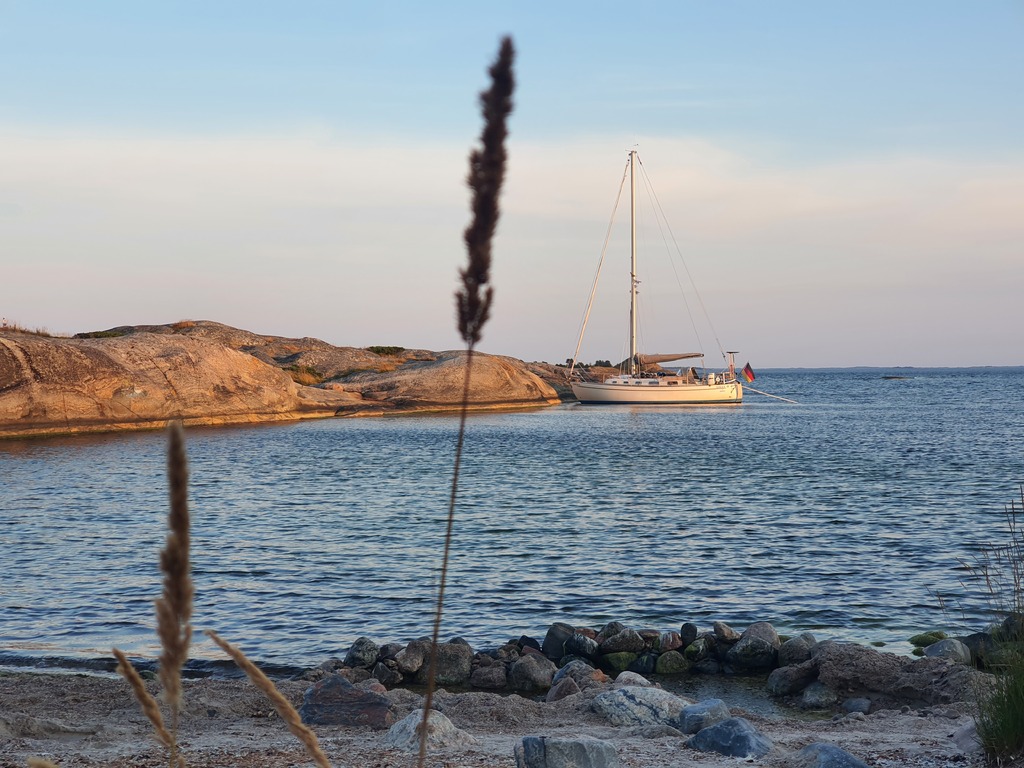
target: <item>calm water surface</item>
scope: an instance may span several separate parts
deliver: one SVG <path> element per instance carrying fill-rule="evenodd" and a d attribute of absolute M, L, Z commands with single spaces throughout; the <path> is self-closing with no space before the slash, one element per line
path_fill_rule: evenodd
<path fill-rule="evenodd" d="M 526 633 L 541 637 L 552 620 L 598 626 L 612 619 L 661 629 L 721 619 L 738 626 L 765 619 L 785 630 L 896 644 L 925 627 L 979 628 L 987 622 L 985 599 L 960 585 L 959 561 L 1005 535 L 1004 509 L 1024 479 L 1024 369 L 764 371 L 752 386 L 801 402 L 796 406 L 754 395 L 735 408 L 561 407 L 533 412 L 480 415 L 469 420 L 443 636 L 463 636 L 480 648 Z M 457 418 L 441 416 L 307 422 L 287 425 L 188 430 L 197 629 L 214 628 L 262 661 L 308 667 L 344 651 L 358 635 L 397 642 L 429 633 L 451 478 Z M 151 433 L 0 443 L 0 664 L 108 656 L 112 644 L 140 657 L 156 656 L 151 602 L 161 589 L 156 556 L 163 542 L 166 509 L 165 436 Z M 936 594 L 958 596 L 966 613 L 941 610 Z M 205 640 L 194 648 L 196 658 L 220 657 Z"/>

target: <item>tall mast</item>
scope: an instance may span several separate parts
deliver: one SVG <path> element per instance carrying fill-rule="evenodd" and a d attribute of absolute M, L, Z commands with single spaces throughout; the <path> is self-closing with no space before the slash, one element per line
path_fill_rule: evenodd
<path fill-rule="evenodd" d="M 638 367 L 636 358 L 637 354 L 636 346 L 637 328 L 637 288 L 636 265 L 636 200 L 635 187 L 636 165 L 636 150 L 630 150 L 630 192 L 631 210 L 630 214 L 631 236 L 630 326 L 629 367 L 629 375 L 636 376 Z"/>

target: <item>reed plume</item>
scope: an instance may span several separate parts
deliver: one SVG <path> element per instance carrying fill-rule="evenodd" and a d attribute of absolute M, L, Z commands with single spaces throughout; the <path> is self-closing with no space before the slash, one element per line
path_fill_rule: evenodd
<path fill-rule="evenodd" d="M 464 286 L 456 295 L 459 333 L 471 349 L 480 341 L 482 330 L 489 316 L 494 291 L 489 285 L 482 294 L 481 289 L 488 284 L 491 259 L 491 244 L 500 214 L 499 195 L 504 180 L 506 160 L 507 117 L 511 113 L 514 85 L 513 64 L 514 50 L 511 38 L 505 36 L 502 40 L 497 60 L 489 69 L 493 86 L 479 95 L 485 126 L 481 134 L 481 146 L 470 153 L 467 182 L 473 193 L 472 203 L 473 219 L 463 234 L 468 253 L 468 266 L 459 272 Z"/>
<path fill-rule="evenodd" d="M 163 720 L 157 700 L 146 690 L 145 684 L 138 672 L 122 651 L 114 648 L 112 652 L 119 662 L 116 671 L 128 681 L 143 712 L 152 725 L 159 741 L 169 749 L 172 745 L 174 740 L 166 728 Z"/>
<path fill-rule="evenodd" d="M 489 315 L 494 292 L 490 285 L 491 244 L 500 214 L 499 197 L 505 174 L 507 119 L 512 109 L 514 47 L 510 37 L 503 37 L 496 62 L 489 69 L 492 85 L 479 95 L 484 122 L 480 147 L 470 152 L 467 182 L 472 190 L 472 221 L 463 234 L 469 258 L 466 268 L 460 271 L 462 287 L 456 294 L 458 329 L 467 346 L 467 354 L 457 442 L 436 608 L 428 670 L 428 679 L 423 715 L 418 727 L 420 739 L 418 761 L 419 768 L 425 765 L 429 718 L 435 685 L 439 639 L 459 477 L 469 401 L 473 354 Z"/>
<path fill-rule="evenodd" d="M 182 700 L 181 672 L 187 659 L 192 633 L 191 621 L 194 589 L 190 571 L 190 520 L 187 497 L 188 471 L 182 426 L 179 422 L 174 422 L 169 427 L 168 472 L 170 503 L 166 544 L 160 555 L 160 566 L 164 575 L 162 596 L 156 601 L 157 629 L 162 649 L 159 661 L 159 677 L 163 687 L 163 697 L 171 712 L 171 734 L 176 735 Z M 171 743 L 172 752 L 176 749 L 176 744 Z"/>
<path fill-rule="evenodd" d="M 249 679 L 270 701 L 289 729 L 303 744 L 308 754 L 320 768 L 331 768 L 329 761 L 323 752 L 315 735 L 311 729 L 302 723 L 300 715 L 273 683 L 240 649 L 223 639 L 213 630 L 204 631 L 220 648 L 226 652 L 245 673 Z"/>
<path fill-rule="evenodd" d="M 184 768 L 185 763 L 179 752 L 177 737 L 182 699 L 181 671 L 187 659 L 192 632 L 190 623 L 194 590 L 190 572 L 190 520 L 187 499 L 188 470 L 181 422 L 171 422 L 168 431 L 168 478 L 170 494 L 170 509 L 168 515 L 168 531 L 165 547 L 161 552 L 160 565 L 164 575 L 162 596 L 156 600 L 157 632 L 162 649 L 159 661 L 159 676 L 162 686 L 162 697 L 171 711 L 171 727 L 166 727 L 157 702 L 148 692 L 140 675 L 124 654 L 116 648 L 111 650 L 118 661 L 117 670 L 129 683 L 142 710 L 153 726 L 158 740 L 169 749 L 169 768 Z"/>

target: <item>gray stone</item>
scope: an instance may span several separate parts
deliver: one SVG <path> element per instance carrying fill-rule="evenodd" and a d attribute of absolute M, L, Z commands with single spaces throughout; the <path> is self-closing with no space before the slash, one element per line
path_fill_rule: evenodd
<path fill-rule="evenodd" d="M 406 647 L 400 643 L 386 643 L 380 647 L 379 660 L 394 660 L 396 654 Z"/>
<path fill-rule="evenodd" d="M 642 675 L 649 675 L 654 673 L 659 655 L 652 651 L 647 651 L 642 653 L 633 661 L 628 665 L 627 670 Z"/>
<path fill-rule="evenodd" d="M 470 677 L 470 685 L 477 688 L 488 689 L 502 689 L 506 687 L 507 683 L 507 671 L 503 664 L 498 663 L 492 665 L 479 667 L 473 671 Z"/>
<path fill-rule="evenodd" d="M 514 750 L 517 768 L 617 768 L 620 764 L 615 748 L 611 743 L 590 737 L 582 736 L 574 738 L 535 736 L 526 736 L 516 743 Z"/>
<path fill-rule="evenodd" d="M 967 754 L 979 754 L 983 752 L 983 746 L 977 731 L 976 723 L 970 722 L 956 729 L 952 735 L 953 741 L 961 751 Z"/>
<path fill-rule="evenodd" d="M 343 662 L 345 666 L 372 669 L 377 662 L 380 650 L 378 645 L 370 639 L 366 637 L 359 637 L 352 645 L 345 657 Z"/>
<path fill-rule="evenodd" d="M 770 673 L 767 682 L 767 691 L 770 695 L 779 696 L 789 696 L 800 692 L 816 679 L 817 673 L 817 665 L 815 661 L 809 660 L 801 664 L 779 667 Z"/>
<path fill-rule="evenodd" d="M 700 632 L 700 631 L 696 624 L 690 623 L 688 622 L 681 625 L 680 632 L 681 647 L 685 648 L 696 640 Z"/>
<path fill-rule="evenodd" d="M 811 652 L 819 667 L 818 680 L 836 691 L 842 691 L 845 696 L 870 697 L 876 708 L 886 709 L 898 707 L 906 703 L 917 706 L 969 700 L 977 696 L 980 686 L 983 690 L 991 677 L 969 666 L 953 663 L 945 659 L 935 658 L 913 659 L 853 644 L 827 641 L 818 644 Z"/>
<path fill-rule="evenodd" d="M 781 644 L 777 633 L 769 622 L 755 622 L 746 629 L 735 644 L 728 651 L 726 657 L 729 663 L 742 670 L 756 670 L 773 669 L 777 663 L 777 651 Z"/>
<path fill-rule="evenodd" d="M 809 684 L 803 691 L 800 702 L 801 707 L 807 709 L 827 709 L 836 705 L 839 699 L 838 695 L 830 688 L 818 680 Z"/>
<path fill-rule="evenodd" d="M 753 638 L 762 640 L 777 648 L 781 645 L 781 641 L 777 632 L 771 623 L 762 621 L 751 623 L 745 630 L 740 637 L 741 640 L 747 638 Z"/>
<path fill-rule="evenodd" d="M 602 654 L 608 654 L 626 652 L 639 654 L 645 647 L 644 640 L 636 631 L 629 629 L 625 629 L 609 637 L 599 643 L 599 647 Z"/>
<path fill-rule="evenodd" d="M 999 645 L 989 632 L 977 632 L 970 635 L 955 638 L 963 643 L 970 650 L 973 663 L 980 668 L 984 668 L 988 667 L 990 658 L 998 653 Z"/>
<path fill-rule="evenodd" d="M 666 724 L 675 727 L 683 708 L 692 702 L 661 689 L 642 687 L 624 687 L 602 693 L 595 697 L 592 704 L 593 710 L 604 717 L 612 724 L 618 726 L 639 726 Z"/>
<path fill-rule="evenodd" d="M 552 685 L 545 697 L 545 702 L 553 702 L 580 693 L 580 687 L 572 677 L 563 677 L 559 682 Z"/>
<path fill-rule="evenodd" d="M 557 668 L 553 662 L 542 656 L 535 654 L 526 654 L 511 665 L 508 672 L 508 685 L 516 691 L 524 691 L 547 690 L 551 685 Z"/>
<path fill-rule="evenodd" d="M 703 636 L 697 638 L 685 648 L 683 654 L 686 659 L 694 663 L 702 661 L 710 656 L 714 647 L 713 642 L 708 636 Z"/>
<path fill-rule="evenodd" d="M 598 661 L 601 669 L 612 675 L 616 675 L 621 672 L 627 670 L 634 661 L 639 658 L 638 654 L 630 652 L 616 652 L 602 655 Z"/>
<path fill-rule="evenodd" d="M 849 698 L 842 702 L 842 709 L 848 713 L 854 713 L 869 714 L 872 704 L 871 700 L 867 698 Z"/>
<path fill-rule="evenodd" d="M 708 699 L 697 703 L 684 707 L 676 725 L 677 729 L 686 734 L 695 734 L 707 727 L 711 726 L 728 719 L 732 715 L 723 701 L 719 699 Z"/>
<path fill-rule="evenodd" d="M 761 670 L 774 669 L 777 664 L 777 649 L 765 640 L 758 638 L 743 638 L 727 651 L 726 659 L 730 664 L 741 670 Z"/>
<path fill-rule="evenodd" d="M 822 743 L 814 743 L 805 747 L 792 758 L 789 764 L 790 768 L 868 768 L 866 763 L 838 747 L 833 745 Z"/>
<path fill-rule="evenodd" d="M 427 720 L 427 745 L 429 749 L 436 749 L 471 746 L 477 743 L 476 739 L 469 734 L 455 727 L 445 715 L 438 711 L 432 709 Z M 384 746 L 410 752 L 418 752 L 420 744 L 420 726 L 423 716 L 423 709 L 417 709 L 390 727 L 382 740 Z"/>
<path fill-rule="evenodd" d="M 736 642 L 740 639 L 741 635 L 724 622 L 718 621 L 713 622 L 713 629 L 714 635 L 717 641 L 725 643 L 731 643 Z"/>
<path fill-rule="evenodd" d="M 412 675 L 418 672 L 428 658 L 431 644 L 429 641 L 418 640 L 410 643 L 403 649 L 395 653 L 395 659 L 398 665 L 399 671 L 406 675 Z"/>
<path fill-rule="evenodd" d="M 574 627 L 566 623 L 556 622 L 549 627 L 546 634 L 541 648 L 544 655 L 553 661 L 557 661 L 572 651 L 567 651 L 565 647 L 566 641 L 576 633 Z"/>
<path fill-rule="evenodd" d="M 582 660 L 576 660 L 564 666 L 556 672 L 552 680 L 552 685 L 556 684 L 565 677 L 571 677 L 577 684 L 581 690 L 608 682 L 608 675 Z"/>
<path fill-rule="evenodd" d="M 683 648 L 684 644 L 679 633 L 674 631 L 669 631 L 660 633 L 658 640 L 657 647 L 660 653 L 664 654 L 670 651 L 676 651 Z"/>
<path fill-rule="evenodd" d="M 627 629 L 625 625 L 617 621 L 613 621 L 605 625 L 597 634 L 595 638 L 594 638 L 599 645 L 612 636 Z"/>
<path fill-rule="evenodd" d="M 595 640 L 580 633 L 574 633 L 565 643 L 565 650 L 567 655 L 572 655 L 592 659 L 596 659 L 600 652 L 598 643 Z"/>
<path fill-rule="evenodd" d="M 1024 641 L 1024 614 L 1020 613 L 1010 613 L 1004 620 L 1000 628 L 999 635 L 1000 640 L 1009 642 Z"/>
<path fill-rule="evenodd" d="M 681 653 L 676 650 L 672 650 L 661 654 L 658 658 L 655 667 L 655 673 L 667 675 L 681 674 L 689 669 L 690 664 Z"/>
<path fill-rule="evenodd" d="M 393 687 L 403 683 L 404 677 L 397 669 L 397 665 L 390 659 L 389 663 L 379 662 L 375 665 L 371 674 L 373 678 L 377 680 L 386 687 Z"/>
<path fill-rule="evenodd" d="M 755 729 L 751 723 L 743 718 L 732 717 L 703 729 L 687 741 L 687 746 L 700 751 L 713 752 L 728 756 L 747 758 L 763 757 L 772 749 L 772 743 Z"/>
<path fill-rule="evenodd" d="M 638 673 L 630 671 L 623 671 L 614 680 L 615 687 L 626 687 L 630 686 L 647 687 L 652 687 L 655 685 L 642 675 Z"/>
<path fill-rule="evenodd" d="M 961 664 L 971 664 L 972 658 L 971 651 L 964 643 L 957 639 L 950 638 L 941 640 L 926 647 L 924 651 L 925 656 L 935 658 L 945 658 Z"/>
<path fill-rule="evenodd" d="M 441 686 L 450 685 L 458 686 L 467 684 L 471 676 L 473 652 L 470 646 L 459 643 L 442 643 L 437 645 L 437 660 L 435 678 L 436 684 Z M 429 676 L 429 650 L 428 658 L 419 669 L 416 675 L 416 683 L 421 684 L 427 684 Z"/>
<path fill-rule="evenodd" d="M 784 667 L 802 663 L 808 661 L 811 657 L 810 650 L 811 646 L 802 635 L 790 639 L 780 645 L 778 652 L 778 667 Z"/>
<path fill-rule="evenodd" d="M 379 729 L 387 728 L 394 723 L 394 716 L 390 709 L 390 702 L 386 697 L 376 693 L 360 690 L 340 675 L 333 675 L 316 683 L 306 690 L 299 712 L 302 722 L 308 725 L 345 725 L 366 726 Z"/>

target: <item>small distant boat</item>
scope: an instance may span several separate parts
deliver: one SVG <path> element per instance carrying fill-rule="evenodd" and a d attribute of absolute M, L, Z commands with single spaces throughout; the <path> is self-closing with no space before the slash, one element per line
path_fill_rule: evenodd
<path fill-rule="evenodd" d="M 601 381 L 587 381 L 584 372 L 577 370 L 575 358 L 570 367 L 571 389 L 581 404 L 710 405 L 737 404 L 742 402 L 743 388 L 737 377 L 735 366 L 735 352 L 726 352 L 728 369 L 720 372 L 700 372 L 694 367 L 672 371 L 661 368 L 660 363 L 702 358 L 704 353 L 696 352 L 669 354 L 643 354 L 637 351 L 637 291 L 636 210 L 636 173 L 639 159 L 635 149 L 629 152 L 631 267 L 629 330 L 629 357 L 620 364 L 618 373 Z M 753 373 L 748 364 L 742 371 L 747 381 L 754 381 Z M 588 307 L 580 337 L 581 343 L 590 311 Z"/>

